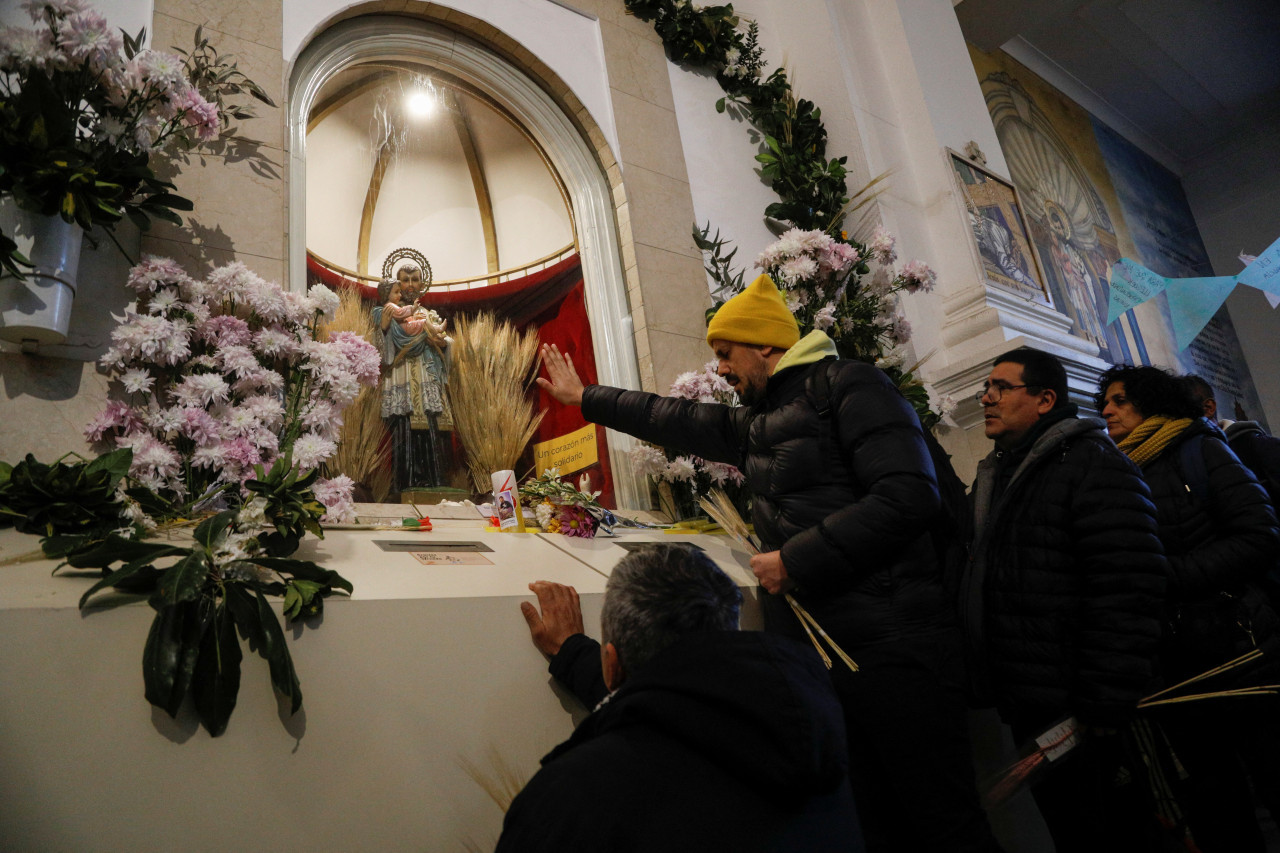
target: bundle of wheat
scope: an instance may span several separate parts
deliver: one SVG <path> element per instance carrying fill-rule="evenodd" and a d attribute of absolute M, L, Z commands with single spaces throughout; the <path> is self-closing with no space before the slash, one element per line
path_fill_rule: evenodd
<path fill-rule="evenodd" d="M 345 474 L 368 490 L 367 498 L 379 503 L 387 498 L 392 486 L 391 445 L 387 427 L 381 415 L 381 384 L 374 388 L 363 387 L 356 399 L 343 413 L 344 420 L 336 453 L 326 462 L 326 476 Z M 339 289 L 339 305 L 333 318 L 324 326 L 324 340 L 331 332 L 348 331 L 359 335 L 368 341 L 375 342 L 375 331 L 370 310 L 358 290 L 353 287 Z"/>
<path fill-rule="evenodd" d="M 534 403 L 527 391 L 536 373 L 535 363 L 539 344 L 536 330 L 517 331 L 510 323 L 497 321 L 492 314 L 484 313 L 472 319 L 460 318 L 456 325 L 448 390 L 456 431 L 466 453 L 468 465 L 477 493 L 490 491 L 490 473 L 514 468 L 545 414 L 534 412 Z"/>
<path fill-rule="evenodd" d="M 713 487 L 708 497 L 700 499 L 700 507 L 733 538 L 755 555 L 761 552 L 749 532 L 745 523 L 734 504 L 722 490 Z M 784 597 L 805 630 L 809 638 L 828 669 L 834 665 L 817 637 L 823 639 L 852 672 L 857 672 L 859 667 L 827 634 L 807 610 L 797 602 L 793 596 L 786 592 Z"/>

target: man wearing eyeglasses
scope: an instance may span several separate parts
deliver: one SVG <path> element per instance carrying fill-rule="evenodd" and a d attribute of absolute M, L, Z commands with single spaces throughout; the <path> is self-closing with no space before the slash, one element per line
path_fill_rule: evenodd
<path fill-rule="evenodd" d="M 984 413 L 985 433 L 997 446 L 980 464 L 971 495 L 974 508 L 973 554 L 961 578 L 959 609 L 974 694 L 997 708 L 1020 744 L 1034 740 L 1065 720 L 1078 732 L 1077 744 L 1050 763 L 1050 771 L 1032 791 L 1059 852 L 1155 850 L 1157 828 L 1146 805 L 1140 768 L 1126 766 L 1120 730 L 1134 717 L 1136 702 L 1152 688 L 1166 570 L 1149 491 L 1138 469 L 1110 442 L 1101 419 L 1077 417 L 1077 407 L 1069 402 L 1065 368 L 1056 357 L 1026 346 L 998 356 L 978 398 Z M 1057 733 L 1041 740 L 1040 747 L 1060 738 Z"/>

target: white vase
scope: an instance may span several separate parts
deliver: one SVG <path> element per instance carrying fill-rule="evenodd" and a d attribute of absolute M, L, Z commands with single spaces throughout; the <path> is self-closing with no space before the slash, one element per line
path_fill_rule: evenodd
<path fill-rule="evenodd" d="M 22 280 L 10 276 L 0 277 L 0 339 L 22 344 L 24 350 L 34 351 L 37 346 L 63 343 L 66 339 L 71 310 L 76 290 L 79 261 L 84 232 L 78 224 L 65 222 L 60 216 L 44 216 L 19 209 L 9 201 L 0 217 L 0 227 L 17 242 L 19 249 L 36 267 Z"/>

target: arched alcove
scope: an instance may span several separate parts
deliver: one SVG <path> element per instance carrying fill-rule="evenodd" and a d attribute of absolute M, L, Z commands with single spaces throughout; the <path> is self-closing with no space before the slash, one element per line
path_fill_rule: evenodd
<path fill-rule="evenodd" d="M 405 16 L 368 15 L 342 21 L 321 32 L 303 50 L 292 71 L 289 91 L 290 185 L 289 277 L 292 289 L 305 289 L 307 270 L 307 125 L 323 86 L 335 75 L 358 64 L 407 62 L 436 68 L 466 83 L 521 123 L 564 184 L 573 218 L 574 234 L 580 253 L 589 324 L 595 348 L 597 374 L 602 383 L 628 388 L 641 387 L 615 223 L 613 192 L 586 139 L 544 87 L 480 40 L 434 23 Z M 610 431 L 608 443 L 616 499 L 619 507 L 646 507 L 647 493 L 628 460 L 632 439 Z"/>

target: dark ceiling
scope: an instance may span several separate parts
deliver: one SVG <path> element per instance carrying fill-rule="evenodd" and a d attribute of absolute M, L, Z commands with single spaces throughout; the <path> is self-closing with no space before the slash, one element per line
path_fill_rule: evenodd
<path fill-rule="evenodd" d="M 984 50 L 1004 47 L 1013 55 L 1035 56 L 1066 74 L 1164 150 L 1165 158 L 1183 171 L 1233 135 L 1258 125 L 1280 122 L 1280 0 L 976 0 L 962 0 L 954 7 L 966 39 Z"/>

